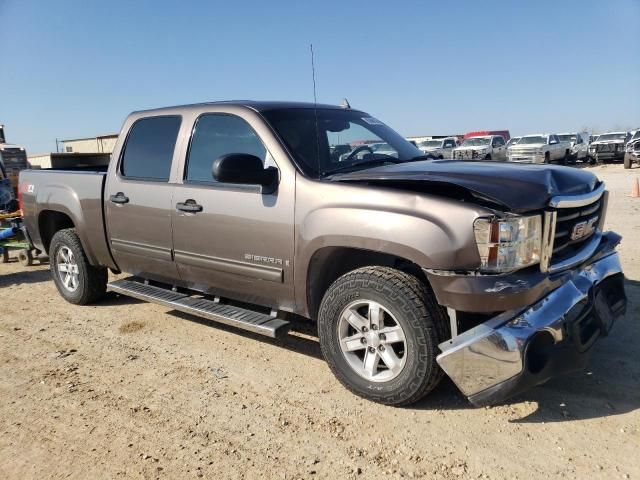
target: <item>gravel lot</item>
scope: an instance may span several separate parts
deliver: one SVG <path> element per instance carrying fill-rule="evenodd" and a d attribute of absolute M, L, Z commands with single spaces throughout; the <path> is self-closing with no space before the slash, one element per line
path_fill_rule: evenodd
<path fill-rule="evenodd" d="M 280 478 L 435 478 L 439 479 L 590 478 L 640 478 L 640 248 L 640 199 L 629 198 L 632 176 L 640 176 L 640 170 L 624 171 L 621 164 L 590 168 L 606 182 L 611 192 L 607 224 L 625 237 L 620 249 L 627 278 L 627 293 L 631 302 L 626 319 L 615 326 L 611 336 L 598 343 L 588 370 L 554 380 L 498 407 L 477 409 L 470 406 L 449 380 L 442 383 L 436 392 L 413 408 L 393 409 L 358 399 L 340 386 L 323 362 L 312 325 L 299 324 L 285 341 L 269 340 L 152 305 L 113 295 L 97 306 L 75 307 L 63 302 L 50 279 L 48 266 L 21 267 L 17 262 L 0 266 L 0 478 Z"/>

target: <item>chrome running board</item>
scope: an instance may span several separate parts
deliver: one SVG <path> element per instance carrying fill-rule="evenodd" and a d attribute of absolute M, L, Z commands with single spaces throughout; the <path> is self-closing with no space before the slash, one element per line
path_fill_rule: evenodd
<path fill-rule="evenodd" d="M 111 282 L 107 285 L 107 290 L 149 302 L 159 304 L 183 312 L 248 331 L 274 338 L 286 333 L 290 325 L 288 321 L 277 318 L 275 316 L 231 305 L 222 304 L 217 301 L 193 296 L 175 291 L 170 288 L 165 288 L 144 283 L 144 281 L 133 277 Z"/>

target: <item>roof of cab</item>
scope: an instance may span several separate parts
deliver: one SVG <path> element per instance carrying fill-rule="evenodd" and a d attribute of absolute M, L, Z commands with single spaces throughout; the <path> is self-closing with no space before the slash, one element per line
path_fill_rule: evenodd
<path fill-rule="evenodd" d="M 170 110 L 173 111 L 180 109 L 188 110 L 193 109 L 200 109 L 207 106 L 215 106 L 219 105 L 234 106 L 249 108 L 258 112 L 280 109 L 289 109 L 300 108 L 313 109 L 311 108 L 344 110 L 348 108 L 335 105 L 323 104 L 315 104 L 311 102 L 274 101 L 238 100 L 231 100 L 227 101 L 206 102 L 193 104 L 181 105 L 144 110 L 134 111 L 133 114 L 148 113 L 159 113 Z"/>

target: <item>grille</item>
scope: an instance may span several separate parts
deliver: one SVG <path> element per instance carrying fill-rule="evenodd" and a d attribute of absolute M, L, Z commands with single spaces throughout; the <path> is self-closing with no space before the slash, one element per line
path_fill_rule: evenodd
<path fill-rule="evenodd" d="M 560 261 L 575 255 L 591 237 L 597 228 L 598 222 L 602 215 L 603 201 L 602 197 L 592 203 L 585 206 L 569 208 L 560 208 L 556 209 L 557 215 L 553 251 L 551 258 L 552 262 Z M 575 228 L 579 224 L 586 224 L 587 233 L 583 237 L 571 239 L 573 233 L 581 227 Z M 589 223 L 593 228 L 589 232 Z"/>
<path fill-rule="evenodd" d="M 615 152 L 619 150 L 624 148 L 624 145 L 620 144 L 605 144 L 603 145 L 597 145 L 596 148 L 596 152 L 600 153 L 605 152 Z"/>

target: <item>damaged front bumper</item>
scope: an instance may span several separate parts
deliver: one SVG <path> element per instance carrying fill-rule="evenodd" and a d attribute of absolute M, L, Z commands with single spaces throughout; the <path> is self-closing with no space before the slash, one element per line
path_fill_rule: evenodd
<path fill-rule="evenodd" d="M 559 276 L 560 286 L 528 306 L 507 311 L 439 345 L 442 353 L 436 358 L 440 366 L 474 405 L 486 405 L 496 403 L 560 374 L 584 368 L 592 346 L 599 337 L 607 335 L 614 321 L 625 314 L 626 308 L 622 271 L 618 255 L 613 249 L 604 249 L 580 267 Z"/>

